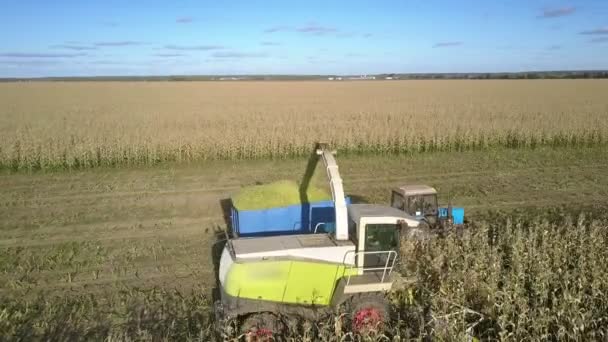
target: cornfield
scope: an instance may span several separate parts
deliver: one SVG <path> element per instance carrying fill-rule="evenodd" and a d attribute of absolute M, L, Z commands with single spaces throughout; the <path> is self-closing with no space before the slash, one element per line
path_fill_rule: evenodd
<path fill-rule="evenodd" d="M 480 149 L 498 147 L 573 146 L 606 144 L 608 130 L 608 80 L 463 81 L 343 82 L 244 82 L 232 83 L 210 82 L 175 83 L 162 82 L 120 83 L 16 83 L 0 85 L 0 169 L 25 170 L 86 168 L 102 166 L 145 165 L 168 161 L 183 162 L 216 159 L 284 158 L 308 154 L 314 142 L 323 141 L 344 153 L 402 153 Z"/>
<path fill-rule="evenodd" d="M 415 247 L 408 265 L 421 281 L 409 296 L 401 294 L 399 300 L 402 317 L 409 318 L 404 326 L 407 334 L 451 340 L 469 340 L 473 337 L 483 340 L 517 341 L 576 340 L 604 340 L 608 335 L 608 268 L 603 261 L 608 255 L 603 245 L 608 241 L 608 227 L 605 219 L 595 220 L 583 214 L 576 217 L 565 216 L 563 210 L 534 215 L 534 219 L 526 215 L 494 215 L 461 236 L 454 235 L 434 241 L 428 245 Z"/>
<path fill-rule="evenodd" d="M 605 218 L 595 219 L 584 215 L 569 217 L 555 212 L 550 215 L 495 215 L 487 221 L 482 221 L 459 235 L 452 235 L 413 245 L 403 252 L 403 272 L 418 276 L 418 283 L 393 295 L 393 320 L 384 331 L 372 332 L 373 336 L 357 337 L 347 330 L 348 322 L 339 323 L 340 317 L 329 317 L 319 322 L 297 322 L 287 327 L 285 341 L 331 341 L 354 340 L 368 341 L 405 340 L 491 340 L 514 341 L 580 340 L 604 340 L 608 332 L 608 266 L 605 261 L 608 256 L 608 222 Z M 87 339 L 207 341 L 215 338 L 211 301 L 202 288 L 187 294 L 173 290 L 120 287 L 95 294 L 20 296 L 3 296 L 0 300 L 0 334 L 22 340 L 38 339 L 49 340 Z M 238 336 L 229 326 L 215 326 L 224 329 L 228 341 L 236 341 Z M 12 258 L 7 257 L 2 267 L 10 267 Z"/>

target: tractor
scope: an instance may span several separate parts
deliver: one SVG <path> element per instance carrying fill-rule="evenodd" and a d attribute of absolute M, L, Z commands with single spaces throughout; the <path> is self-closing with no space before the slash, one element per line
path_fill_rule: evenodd
<path fill-rule="evenodd" d="M 460 227 L 464 224 L 464 208 L 458 207 L 452 207 L 451 202 L 445 207 L 438 207 L 437 194 L 436 189 L 427 185 L 408 185 L 395 188 L 392 190 L 391 199 L 391 207 L 396 208 L 405 212 L 419 221 L 418 231 L 438 232 Z"/>

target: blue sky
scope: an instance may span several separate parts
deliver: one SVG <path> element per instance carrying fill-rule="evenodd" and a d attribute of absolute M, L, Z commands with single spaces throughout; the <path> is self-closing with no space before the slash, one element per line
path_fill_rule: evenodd
<path fill-rule="evenodd" d="M 496 0 L 474 1 L 461 0 L 343 1 L 112 1 L 58 0 L 54 1 L 0 0 L 0 77 L 78 76 L 97 75 L 235 74 L 359 74 L 393 72 L 489 72 L 568 69 L 608 69 L 608 0 L 557 1 L 515 0 L 508 1 Z"/>

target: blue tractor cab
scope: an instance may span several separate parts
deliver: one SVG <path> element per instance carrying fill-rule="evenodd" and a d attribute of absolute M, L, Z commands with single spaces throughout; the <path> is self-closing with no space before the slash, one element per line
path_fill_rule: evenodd
<path fill-rule="evenodd" d="M 464 224 L 464 208 L 448 206 L 439 208 L 437 198 L 437 191 L 432 187 L 425 185 L 409 185 L 393 189 L 391 199 L 391 206 L 401 210 L 421 221 L 426 221 L 431 228 L 439 227 L 443 228 L 449 225 L 460 225 Z"/>

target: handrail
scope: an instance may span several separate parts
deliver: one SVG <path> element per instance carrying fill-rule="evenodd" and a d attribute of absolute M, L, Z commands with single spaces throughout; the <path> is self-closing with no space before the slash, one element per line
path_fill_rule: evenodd
<path fill-rule="evenodd" d="M 225 246 L 226 248 L 227 246 L 228 250 L 232 257 L 236 257 L 236 252 L 235 254 L 234 248 L 232 244 L 232 240 L 231 240 L 227 230 L 224 230 L 224 234 L 226 239 Z"/>
<path fill-rule="evenodd" d="M 348 270 L 356 269 L 362 273 L 366 271 L 384 271 L 380 282 L 384 282 L 385 278 L 391 274 L 398 256 L 397 252 L 392 250 L 388 250 L 386 251 L 365 251 L 361 252 L 351 251 L 346 252 L 344 256 L 343 263 L 348 266 L 345 271 Z M 386 254 L 387 256 L 386 261 L 384 267 L 374 267 L 356 266 L 356 260 L 359 255 L 372 255 L 374 254 Z M 354 253 L 353 260 L 355 260 L 355 264 L 346 264 L 347 255 L 350 253 Z M 346 285 L 349 285 L 352 274 L 349 272 Z M 390 261 L 392 256 L 392 262 Z"/>

